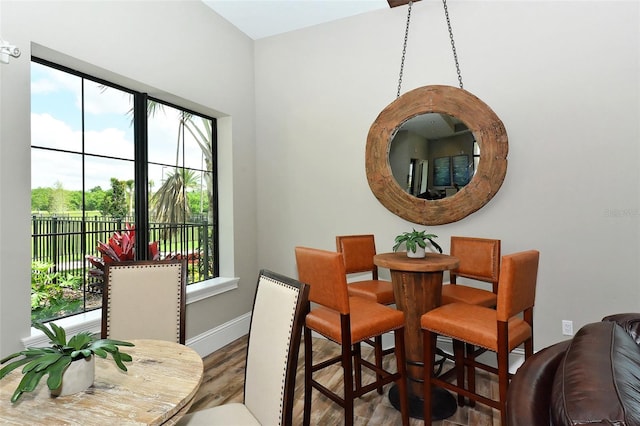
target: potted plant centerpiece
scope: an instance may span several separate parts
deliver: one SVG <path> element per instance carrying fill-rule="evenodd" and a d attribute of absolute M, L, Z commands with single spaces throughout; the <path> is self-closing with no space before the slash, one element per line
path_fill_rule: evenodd
<path fill-rule="evenodd" d="M 417 258 L 425 257 L 425 249 L 427 245 L 427 241 L 430 244 L 442 254 L 442 249 L 433 239 L 438 237 L 434 234 L 427 234 L 426 231 L 417 231 L 413 228 L 412 232 L 405 232 L 395 237 L 395 244 L 392 251 L 396 252 L 403 244 L 406 248 L 408 257 Z"/>
<path fill-rule="evenodd" d="M 65 329 L 50 322 L 50 329 L 40 323 L 34 323 L 34 327 L 42 331 L 51 341 L 52 346 L 30 348 L 10 355 L 0 360 L 1 365 L 15 358 L 23 357 L 4 366 L 0 371 L 0 380 L 6 376 L 15 369 L 23 365 L 22 372 L 24 376 L 12 396 L 11 402 L 16 402 L 24 392 L 29 392 L 34 390 L 43 376 L 48 374 L 47 385 L 53 396 L 62 396 L 82 391 L 93 384 L 95 372 L 95 355 L 105 359 L 109 353 L 118 367 L 124 371 L 128 371 L 123 362 L 130 362 L 133 358 L 124 352 L 120 352 L 118 346 L 135 346 L 129 342 L 107 339 L 97 339 L 91 332 L 81 332 L 72 337 L 67 342 Z"/>

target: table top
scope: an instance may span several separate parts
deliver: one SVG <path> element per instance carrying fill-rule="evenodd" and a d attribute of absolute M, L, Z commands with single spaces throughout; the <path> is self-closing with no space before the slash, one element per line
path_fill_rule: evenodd
<path fill-rule="evenodd" d="M 434 272 L 455 269 L 459 264 L 459 259 L 453 256 L 446 255 L 435 253 L 426 253 L 425 258 L 411 258 L 407 256 L 406 252 L 393 252 L 374 255 L 374 262 L 377 266 L 387 268 L 391 270 L 397 270 L 411 272 Z"/>
<path fill-rule="evenodd" d="M 201 357 L 192 348 L 172 342 L 155 340 L 131 340 L 135 347 L 121 347 L 121 351 L 132 355 L 133 361 L 126 364 L 128 372 L 121 371 L 110 356 L 106 359 L 96 357 L 94 385 L 85 391 L 63 397 L 51 398 L 46 382 L 47 376 L 43 377 L 34 392 L 25 392 L 16 403 L 11 403 L 10 398 L 23 376 L 19 368 L 0 381 L 0 416 L 2 424 L 19 425 L 53 424 L 58 425 L 148 425 L 173 424 L 186 413 L 200 385 L 203 374 L 203 363 Z"/>

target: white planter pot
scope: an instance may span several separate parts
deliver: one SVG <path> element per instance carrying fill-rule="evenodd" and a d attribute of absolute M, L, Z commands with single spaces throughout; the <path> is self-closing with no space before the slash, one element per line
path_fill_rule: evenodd
<path fill-rule="evenodd" d="M 57 389 L 49 391 L 52 396 L 63 396 L 72 394 L 83 391 L 90 387 L 93 384 L 95 376 L 95 356 L 90 357 L 77 360 L 72 362 L 64 371 L 61 385 Z"/>
<path fill-rule="evenodd" d="M 416 246 L 416 251 L 414 252 L 407 250 L 407 256 L 411 258 L 424 258 L 426 255 L 425 250 L 426 249 L 419 246 Z"/>

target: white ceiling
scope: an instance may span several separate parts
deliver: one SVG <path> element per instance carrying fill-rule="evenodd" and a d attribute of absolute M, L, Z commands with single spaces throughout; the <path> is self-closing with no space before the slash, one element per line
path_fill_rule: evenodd
<path fill-rule="evenodd" d="M 208 6 L 254 40 L 351 16 L 383 8 L 389 8 L 388 0 L 201 0 Z"/>

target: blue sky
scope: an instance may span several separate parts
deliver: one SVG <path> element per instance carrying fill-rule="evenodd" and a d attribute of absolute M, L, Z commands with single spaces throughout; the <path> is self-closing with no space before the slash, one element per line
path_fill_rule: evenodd
<path fill-rule="evenodd" d="M 131 117 L 128 113 L 133 100 L 130 94 L 114 88 L 105 88 L 90 80 L 84 80 L 84 100 L 85 152 L 92 154 L 126 159 L 118 160 L 95 157 L 85 157 L 86 190 L 100 185 L 103 189 L 110 189 L 110 178 L 115 177 L 121 180 L 133 179 L 133 161 L 134 149 Z M 32 145 L 74 151 L 82 151 L 82 78 L 32 62 L 31 83 L 31 133 Z M 32 188 L 51 187 L 58 181 L 65 190 L 82 190 L 82 170 L 81 155 L 44 150 L 32 150 Z M 162 163 L 169 166 L 150 166 L 149 175 L 157 188 L 168 169 L 175 165 L 178 128 L 178 110 L 166 106 L 149 119 L 150 161 Z M 202 163 L 200 150 L 187 132 L 185 138 L 187 157 L 186 166 L 200 168 Z"/>

